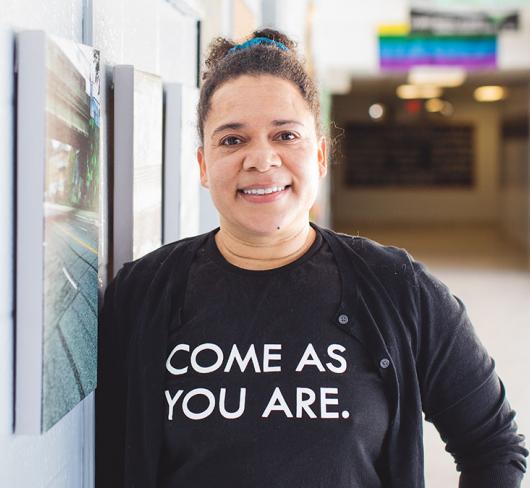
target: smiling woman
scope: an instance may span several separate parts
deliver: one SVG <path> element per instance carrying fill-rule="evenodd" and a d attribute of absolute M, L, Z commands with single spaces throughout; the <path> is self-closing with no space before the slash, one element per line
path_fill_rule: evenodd
<path fill-rule="evenodd" d="M 96 487 L 188 487 L 423 488 L 423 416 L 435 424 L 461 472 L 460 488 L 519 488 L 528 455 L 492 360 L 476 335 L 462 302 L 405 249 L 382 245 L 364 237 L 339 234 L 309 222 L 309 212 L 327 168 L 326 138 L 321 134 L 318 92 L 297 56 L 294 43 L 280 32 L 262 29 L 240 44 L 219 38 L 211 47 L 198 108 L 201 145 L 197 151 L 201 183 L 208 189 L 219 213 L 220 227 L 205 234 L 170 243 L 136 261 L 125 264 L 106 291 L 100 323 L 98 385 L 96 397 Z"/>
<path fill-rule="evenodd" d="M 197 153 L 203 187 L 208 187 L 220 218 L 220 229 L 216 236 L 216 240 L 225 258 L 233 264 L 250 269 L 267 269 L 286 264 L 300 256 L 314 240 L 316 233 L 309 225 L 309 211 L 316 198 L 320 178 L 325 176 L 327 168 L 326 139 L 321 135 L 319 102 L 316 88 L 297 57 L 294 43 L 279 33 L 271 30 L 257 31 L 253 39 L 235 50 L 234 44 L 220 38 L 212 45 L 198 109 L 199 121 L 199 133 L 202 143 Z"/>

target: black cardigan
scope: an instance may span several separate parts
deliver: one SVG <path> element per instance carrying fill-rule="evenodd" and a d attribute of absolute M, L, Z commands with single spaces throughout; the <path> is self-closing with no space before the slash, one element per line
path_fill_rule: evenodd
<path fill-rule="evenodd" d="M 494 371 L 494 363 L 475 334 L 462 302 L 440 281 L 428 272 L 422 263 L 414 261 L 405 250 L 392 246 L 384 246 L 366 238 L 339 234 L 312 224 L 321 233 L 330 246 L 338 265 L 342 286 L 340 306 L 329 322 L 359 339 L 368 349 L 381 370 L 391 407 L 391 419 L 387 451 L 391 484 L 384 488 L 424 488 L 422 414 L 435 425 L 461 472 L 460 488 L 515 488 L 520 486 L 528 454 L 513 418 L 515 414 L 507 402 L 503 385 Z M 168 324 L 180 318 L 189 267 L 196 251 L 209 234 L 205 234 L 166 245 L 133 262 L 127 263 L 107 288 L 100 319 L 98 346 L 98 386 L 96 392 L 96 488 L 155 488 L 162 442 L 164 411 L 164 372 Z"/>

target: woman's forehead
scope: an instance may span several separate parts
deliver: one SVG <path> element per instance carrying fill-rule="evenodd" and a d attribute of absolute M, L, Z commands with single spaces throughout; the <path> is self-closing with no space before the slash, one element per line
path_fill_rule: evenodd
<path fill-rule="evenodd" d="M 220 96 L 225 92 L 230 92 L 244 89 L 251 91 L 271 90 L 272 89 L 278 90 L 283 92 L 295 91 L 299 93 L 298 87 L 291 81 L 278 76 L 276 76 L 269 74 L 258 74 L 254 75 L 250 74 L 245 74 L 229 79 L 221 84 L 214 93 L 213 97 Z"/>
<path fill-rule="evenodd" d="M 312 115 L 296 84 L 278 77 L 268 75 L 254 76 L 244 75 L 224 83 L 218 88 L 212 97 L 207 125 L 217 125 L 226 118 L 233 120 L 237 119 L 241 122 L 259 119 L 268 120 L 272 123 L 273 120 L 297 120 L 312 116 Z"/>

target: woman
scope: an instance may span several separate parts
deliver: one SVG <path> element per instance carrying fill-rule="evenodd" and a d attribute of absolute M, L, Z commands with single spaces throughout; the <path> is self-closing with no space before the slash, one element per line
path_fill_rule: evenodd
<path fill-rule="evenodd" d="M 220 217 L 220 228 L 206 234 L 169 244 L 123 267 L 107 290 L 101 318 L 97 401 L 97 487 L 165 487 L 423 487 L 422 412 L 435 424 L 461 471 L 460 487 L 518 487 L 526 467 L 526 450 L 492 360 L 476 336 L 461 301 L 404 250 L 365 239 L 336 233 L 309 223 L 309 212 L 327 168 L 326 140 L 321 133 L 318 94 L 296 54 L 293 42 L 277 31 L 262 30 L 240 46 L 220 38 L 211 48 L 198 108 L 201 145 L 197 153 L 202 185 L 208 187 Z"/>

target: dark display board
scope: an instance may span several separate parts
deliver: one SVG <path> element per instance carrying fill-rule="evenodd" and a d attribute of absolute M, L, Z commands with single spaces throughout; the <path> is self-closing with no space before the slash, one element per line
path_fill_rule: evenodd
<path fill-rule="evenodd" d="M 431 124 L 385 125 L 351 123 L 346 126 L 344 143 L 345 159 L 345 185 L 358 187 L 391 186 L 430 186 L 471 187 L 473 183 L 473 125 L 435 125 Z"/>

